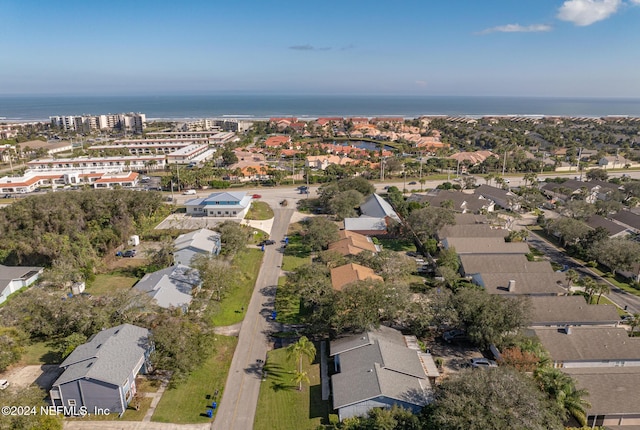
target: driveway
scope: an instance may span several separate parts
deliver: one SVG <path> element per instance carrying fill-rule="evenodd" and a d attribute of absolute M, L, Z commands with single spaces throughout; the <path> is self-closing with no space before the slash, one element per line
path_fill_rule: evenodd
<path fill-rule="evenodd" d="M 50 389 L 54 382 L 62 372 L 60 370 L 58 365 L 28 365 L 26 366 L 16 367 L 8 371 L 1 375 L 1 379 L 5 379 L 9 381 L 12 386 L 19 388 L 25 388 L 35 383 L 37 385 L 46 391 Z"/>

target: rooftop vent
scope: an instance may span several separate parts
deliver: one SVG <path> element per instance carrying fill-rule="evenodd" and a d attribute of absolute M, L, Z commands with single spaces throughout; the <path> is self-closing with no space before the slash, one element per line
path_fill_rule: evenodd
<path fill-rule="evenodd" d="M 508 290 L 510 292 L 514 292 L 515 290 L 515 280 L 509 280 L 508 285 L 507 291 Z"/>

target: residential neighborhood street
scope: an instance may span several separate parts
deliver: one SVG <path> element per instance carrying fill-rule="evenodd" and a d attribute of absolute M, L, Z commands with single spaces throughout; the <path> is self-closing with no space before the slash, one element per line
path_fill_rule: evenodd
<path fill-rule="evenodd" d="M 271 321 L 270 317 L 273 310 L 276 288 L 283 256 L 279 243 L 284 237 L 294 210 L 291 206 L 286 210 L 273 205 L 275 214 L 271 237 L 277 245 L 266 247 L 261 269 L 248 308 L 247 315 L 242 324 L 236 349 L 232 361 L 224 391 L 212 428 L 218 430 L 244 430 L 252 428 L 261 384 L 262 370 L 267 351 L 271 348 L 268 337 L 269 333 L 276 330 L 277 323 Z"/>
<path fill-rule="evenodd" d="M 528 244 L 542 252 L 554 262 L 575 270 L 582 276 L 586 276 L 594 278 L 599 282 L 606 283 L 611 288 L 611 292 L 605 296 L 622 308 L 626 308 L 631 314 L 640 313 L 640 296 L 636 296 L 626 292 L 615 286 L 605 278 L 601 277 L 565 253 L 565 252 L 533 232 L 531 232 L 527 240 Z"/>

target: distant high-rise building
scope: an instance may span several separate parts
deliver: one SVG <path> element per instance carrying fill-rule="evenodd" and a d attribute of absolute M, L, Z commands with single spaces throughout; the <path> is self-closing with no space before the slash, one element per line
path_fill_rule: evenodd
<path fill-rule="evenodd" d="M 146 115 L 141 113 L 123 113 L 119 114 L 103 114 L 95 116 L 93 115 L 71 116 L 51 116 L 50 121 L 53 126 L 61 128 L 66 131 L 89 132 L 93 130 L 113 130 L 117 129 L 130 132 L 137 134 L 141 134 L 146 126 Z"/>

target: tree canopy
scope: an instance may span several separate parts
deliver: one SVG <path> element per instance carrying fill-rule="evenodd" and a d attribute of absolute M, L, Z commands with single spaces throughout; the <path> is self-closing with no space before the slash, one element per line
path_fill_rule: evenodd
<path fill-rule="evenodd" d="M 544 393 L 538 389 L 532 379 L 512 368 L 504 366 L 480 371 L 467 370 L 446 379 L 436 390 L 434 403 L 424 409 L 423 415 L 426 420 L 428 429 L 439 430 L 484 430 L 488 429 L 499 430 L 521 429 L 536 430 L 562 429 L 562 413 L 558 407 L 547 399 Z"/>

